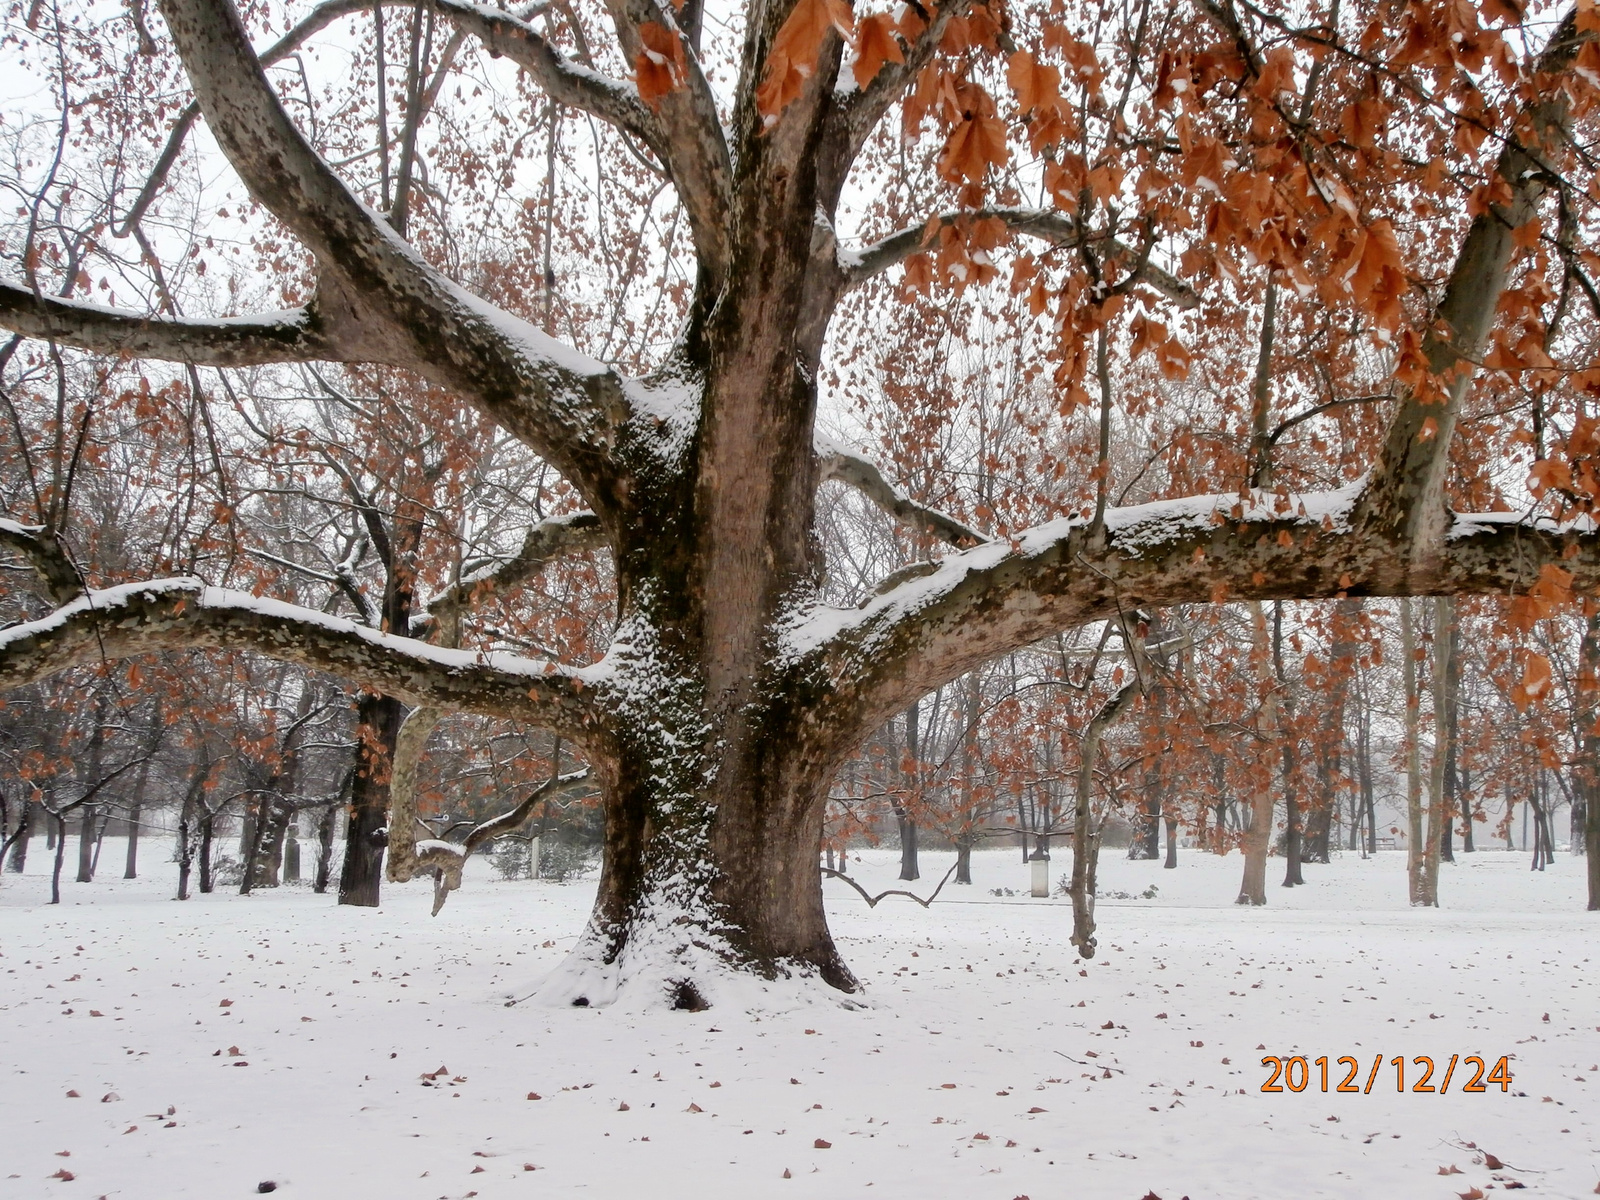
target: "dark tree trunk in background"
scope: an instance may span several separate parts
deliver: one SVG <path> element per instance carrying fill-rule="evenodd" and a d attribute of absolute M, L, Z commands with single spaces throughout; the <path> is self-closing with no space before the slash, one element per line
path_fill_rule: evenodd
<path fill-rule="evenodd" d="M 92 882 L 94 871 L 94 853 L 98 828 L 97 818 L 99 814 L 95 805 L 87 804 L 80 809 L 80 815 L 76 882 L 83 883 Z"/>
<path fill-rule="evenodd" d="M 127 820 L 127 836 L 123 879 L 137 879 L 138 854 L 140 831 L 140 825 L 142 818 L 142 799 L 136 798 L 128 811 Z M 142 794 L 143 779 L 141 778 L 140 789 Z"/>
<path fill-rule="evenodd" d="M 968 842 L 958 842 L 956 846 L 957 856 L 954 883 L 971 885 L 971 866 L 972 844 Z"/>
<path fill-rule="evenodd" d="M 339 904 L 372 907 L 379 905 L 393 754 L 405 707 L 401 702 L 389 696 L 364 694 L 358 703 L 358 731 L 357 766 L 350 789 L 344 859 L 339 884 Z"/>
<path fill-rule="evenodd" d="M 24 799 L 22 803 L 21 829 L 16 839 L 11 846 L 5 869 L 12 873 L 21 874 L 25 872 L 28 847 L 32 836 L 38 806 Z"/>
<path fill-rule="evenodd" d="M 1159 793 L 1147 771 L 1141 805 L 1134 815 L 1134 826 L 1127 856 L 1131 860 L 1154 860 L 1160 856 L 1162 813 Z"/>
<path fill-rule="evenodd" d="M 302 877 L 301 849 L 296 830 L 291 827 L 288 832 L 284 848 L 283 861 L 283 878 L 285 883 L 299 883 Z"/>
<path fill-rule="evenodd" d="M 909 804 L 895 803 L 894 810 L 896 816 L 901 857 L 899 879 L 903 881 L 914 881 L 920 879 L 918 855 L 918 830 L 912 806 L 918 802 L 920 777 L 920 703 L 911 706 L 906 712 L 906 788 Z"/>
<path fill-rule="evenodd" d="M 313 877 L 313 893 L 326 894 L 331 878 L 332 860 L 338 814 L 344 806 L 353 783 L 355 767 L 352 763 L 341 785 L 338 799 L 324 808 L 317 824 L 317 854 Z"/>
<path fill-rule="evenodd" d="M 214 885 L 212 861 L 216 814 L 205 807 L 202 800 L 202 811 L 199 818 L 199 839 L 197 855 L 199 862 L 199 891 L 203 894 L 212 893 Z"/>
<path fill-rule="evenodd" d="M 903 881 L 914 881 L 920 879 L 918 835 L 918 824 L 902 809 L 897 809 L 896 816 L 900 849 L 900 870 L 898 878 Z"/>
<path fill-rule="evenodd" d="M 1175 820 L 1170 816 L 1165 819 L 1166 835 L 1166 855 L 1164 865 L 1164 869 L 1177 869 L 1177 825 Z"/>
<path fill-rule="evenodd" d="M 52 814 L 51 823 L 54 834 L 55 850 L 51 880 L 51 905 L 58 905 L 61 901 L 60 883 L 64 862 L 66 839 L 66 825 L 64 816 Z"/>
<path fill-rule="evenodd" d="M 1289 689 L 1283 655 L 1282 602 L 1274 602 L 1273 617 L 1272 650 L 1275 680 L 1282 697 L 1283 721 L 1279 731 L 1282 739 L 1281 758 L 1281 776 L 1286 822 L 1284 847 L 1286 866 L 1283 887 L 1304 885 L 1302 866 L 1302 822 L 1296 771 L 1298 758 L 1294 725 L 1294 710 Z"/>

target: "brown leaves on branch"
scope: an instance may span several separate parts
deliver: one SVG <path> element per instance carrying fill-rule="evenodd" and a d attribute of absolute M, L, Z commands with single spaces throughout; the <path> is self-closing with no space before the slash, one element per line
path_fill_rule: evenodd
<path fill-rule="evenodd" d="M 848 44 L 856 34 L 853 11 L 843 0 L 799 0 L 779 30 L 768 53 L 766 74 L 756 94 L 758 109 L 770 127 L 788 104 L 799 97 L 808 79 L 815 73 L 825 37 L 831 30 Z"/>
<path fill-rule="evenodd" d="M 897 28 L 893 19 L 885 14 L 870 14 L 858 22 L 855 46 L 855 59 L 852 70 L 858 86 L 864 88 L 874 79 L 886 62 L 903 63 L 905 59 L 895 32 Z"/>
<path fill-rule="evenodd" d="M 638 29 L 641 47 L 635 59 L 635 80 L 641 99 L 654 110 L 662 97 L 682 85 L 687 76 L 687 62 L 679 34 L 658 22 L 645 22 Z"/>

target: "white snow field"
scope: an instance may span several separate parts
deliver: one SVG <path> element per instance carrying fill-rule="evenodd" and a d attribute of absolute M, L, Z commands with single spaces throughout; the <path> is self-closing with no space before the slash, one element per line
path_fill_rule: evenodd
<path fill-rule="evenodd" d="M 827 883 L 833 926 L 871 1001 L 865 1010 L 779 1000 L 695 1013 L 505 1006 L 531 990 L 581 930 L 592 884 L 503 883 L 481 862 L 435 920 L 428 883 L 388 888 L 381 910 L 342 909 L 300 887 L 172 902 L 173 868 L 158 842 L 144 848 L 148 879 L 64 885 L 64 904 L 49 907 L 43 840 L 30 851 L 30 875 L 0 878 L 0 1200 L 70 1197 L 146 1200 L 246 1197 L 270 1180 L 281 1195 L 316 1200 L 790 1198 L 1054 1198 L 1449 1197 L 1516 1187 L 1546 1197 L 1591 1196 L 1600 1184 L 1600 914 L 1583 912 L 1580 858 L 1532 874 L 1525 853 L 1482 852 L 1441 872 L 1442 911 L 1407 909 L 1402 854 L 1307 867 L 1308 887 L 1272 890 L 1267 909 L 1234 908 L 1241 860 L 1185 852 L 1176 871 L 1106 853 L 1102 889 L 1158 897 L 1101 902 L 1101 954 L 1081 964 L 1067 941 L 1071 912 L 1063 901 L 991 896 L 989 889 L 1027 886 L 1017 850 L 975 855 L 976 887 L 948 886 L 930 911 L 893 898 L 870 910 L 840 882 Z M 1437 1088 L 1452 1056 L 1509 1057 L 1512 1085 L 1469 1095 L 1470 1069 L 1459 1064 L 1446 1093 L 1410 1091 L 1430 1055 Z M 1263 1093 L 1265 1054 L 1312 1059 L 1304 1092 Z M 894 887 L 895 854 L 876 850 L 850 866 L 870 887 Z M 1323 1092 L 1316 1058 L 1326 1054 L 1336 1089 L 1341 1055 L 1359 1060 L 1354 1093 Z M 926 896 L 952 858 L 928 852 L 918 889 Z M 1397 1092 L 1392 1057 L 1405 1056 L 1405 1092 Z"/>

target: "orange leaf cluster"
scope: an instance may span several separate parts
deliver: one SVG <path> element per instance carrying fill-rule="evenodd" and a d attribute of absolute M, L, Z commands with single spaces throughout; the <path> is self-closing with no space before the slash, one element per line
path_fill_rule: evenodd
<path fill-rule="evenodd" d="M 816 63 L 822 52 L 822 41 L 832 29 L 846 44 L 856 37 L 856 14 L 844 0 L 799 0 L 780 27 L 766 58 L 766 74 L 755 92 L 755 105 L 771 129 L 783 110 L 799 98 L 809 78 L 816 73 Z M 882 36 L 886 31 L 874 26 L 874 53 L 878 60 L 868 81 L 891 55 L 883 52 Z M 856 80 L 862 83 L 862 72 L 857 71 Z M 899 46 L 893 46 L 895 53 L 899 53 Z"/>
<path fill-rule="evenodd" d="M 654 110 L 662 97 L 682 84 L 687 76 L 687 63 L 680 36 L 660 23 L 645 22 L 638 30 L 641 47 L 635 59 L 635 80 L 641 99 Z"/>

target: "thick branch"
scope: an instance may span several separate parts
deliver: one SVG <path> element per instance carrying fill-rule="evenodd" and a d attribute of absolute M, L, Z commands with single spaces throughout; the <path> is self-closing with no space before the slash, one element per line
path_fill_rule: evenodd
<path fill-rule="evenodd" d="M 80 664 L 163 651 L 208 648 L 244 649 L 318 670 L 412 703 L 521 720 L 549 728 L 587 747 L 599 737 L 599 714 L 592 700 L 593 673 L 507 654 L 452 650 L 385 633 L 310 609 L 181 578 L 126 585 L 89 592 L 44 618 L 0 631 L 0 692 L 24 685 Z"/>
<path fill-rule="evenodd" d="M 603 528 L 594 513 L 585 511 L 549 518 L 529 528 L 519 552 L 509 560 L 472 573 L 426 606 L 432 618 L 440 619 L 474 603 L 477 599 L 510 589 L 535 575 L 548 563 L 558 558 L 602 547 L 606 544 Z"/>
<path fill-rule="evenodd" d="M 882 510 L 897 519 L 952 545 L 976 544 L 990 541 L 986 536 L 939 510 L 913 500 L 909 495 L 886 480 L 878 467 L 867 458 L 838 443 L 819 435 L 815 443 L 820 465 L 819 482 L 831 480 L 842 482 L 855 489 Z"/>
<path fill-rule="evenodd" d="M 233 367 L 292 362 L 350 360 L 327 330 L 316 305 L 247 317 L 193 320 L 141 315 L 94 304 L 53 299 L 19 284 L 0 281 L 0 325 L 24 336 L 51 340 L 93 353 L 186 362 L 202 366 Z"/>
<path fill-rule="evenodd" d="M 300 134 L 269 85 L 231 0 L 163 0 L 162 10 L 211 131 L 246 187 L 314 253 L 323 269 L 323 296 L 329 320 L 354 343 L 349 349 L 367 360 L 408 367 L 463 395 L 551 461 L 597 504 L 608 502 L 616 479 L 609 449 L 616 427 L 628 414 L 621 379 L 611 371 L 456 286 L 431 266 L 343 184 Z"/>
<path fill-rule="evenodd" d="M 54 602 L 59 605 L 69 603 L 84 593 L 82 577 L 59 541 L 44 526 L 27 526 L 5 519 L 0 519 L 0 544 L 26 556 Z"/>
<path fill-rule="evenodd" d="M 1568 12 L 1535 66 L 1534 81 L 1541 97 L 1526 110 L 1519 125 L 1531 130 L 1532 145 L 1508 139 L 1494 168 L 1494 176 L 1510 190 L 1509 202 L 1493 205 L 1474 218 L 1457 255 L 1445 292 L 1424 335 L 1422 352 L 1440 389 L 1407 391 L 1392 421 L 1361 519 L 1386 536 L 1402 538 L 1418 558 L 1438 553 L 1450 522 L 1444 494 L 1453 429 L 1477 361 L 1482 355 L 1510 271 L 1516 230 L 1537 218 L 1538 205 L 1557 173 L 1550 167 L 1550 158 L 1568 138 L 1569 111 L 1560 77 L 1570 70 L 1579 49 L 1594 34 L 1577 32 L 1575 10 Z"/>
<path fill-rule="evenodd" d="M 1572 572 L 1575 591 L 1600 589 L 1600 530 L 1587 518 L 1563 525 L 1501 513 L 1456 517 L 1439 555 L 1424 568 L 1413 562 L 1400 540 L 1380 538 L 1354 523 L 1362 492 L 1354 485 L 1340 491 L 1280 499 L 1258 491 L 1248 505 L 1232 494 L 1109 509 L 1103 539 L 1083 519 L 1064 519 L 948 556 L 929 573 L 901 584 L 853 611 L 825 608 L 787 630 L 785 650 L 796 683 L 825 691 L 814 720 L 851 745 L 911 702 L 985 662 L 1065 630 L 1138 608 L 1224 601 L 1335 598 L 1350 595 L 1506 594 L 1530 586 L 1547 563 Z"/>

